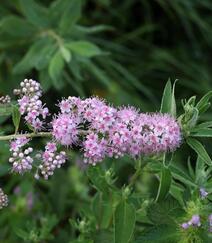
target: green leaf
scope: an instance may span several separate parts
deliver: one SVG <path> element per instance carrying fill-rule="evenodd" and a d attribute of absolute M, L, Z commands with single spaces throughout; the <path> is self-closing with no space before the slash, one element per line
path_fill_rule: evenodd
<path fill-rule="evenodd" d="M 84 57 L 88 57 L 89 58 L 94 56 L 102 54 L 101 53 L 101 51 L 99 47 L 92 43 L 87 41 L 74 41 L 67 43 L 65 46 L 77 54 Z"/>
<path fill-rule="evenodd" d="M 22 38 L 30 37 L 30 38 L 35 34 L 36 30 L 32 25 L 28 23 L 23 19 L 17 16 L 9 16 L 4 18 L 3 18 L 0 23 L 0 28 L 3 32 L 8 34 L 13 37 L 24 37 Z"/>
<path fill-rule="evenodd" d="M 184 170 L 173 165 L 169 165 L 171 166 L 169 167 L 171 171 L 173 178 L 174 178 L 180 181 L 188 186 L 196 187 L 196 185 L 192 180 L 188 174 L 188 172 L 184 172 Z"/>
<path fill-rule="evenodd" d="M 100 229 L 104 229 L 108 228 L 111 222 L 113 214 L 113 196 L 111 191 L 109 194 L 98 192 L 95 196 L 94 200 L 93 201 L 93 211 L 95 214 L 96 219 L 98 224 L 98 226 Z"/>
<path fill-rule="evenodd" d="M 87 174 L 89 178 L 97 190 L 102 191 L 100 192 L 108 193 L 109 188 L 104 176 L 104 172 L 102 170 L 99 166 L 89 166 L 88 171 L 87 169 Z"/>
<path fill-rule="evenodd" d="M 166 84 L 163 94 L 161 104 L 160 112 L 163 113 L 167 113 L 171 114 L 172 111 L 173 101 L 172 87 L 170 79 L 169 79 L 167 83 Z"/>
<path fill-rule="evenodd" d="M 54 86 L 58 89 L 59 88 L 58 84 L 59 85 L 60 80 L 64 66 L 64 60 L 62 55 L 60 51 L 57 51 L 51 60 L 49 66 L 48 71 L 50 76 L 53 81 Z"/>
<path fill-rule="evenodd" d="M 78 21 L 81 16 L 81 7 L 82 3 L 81 0 L 71 0 L 68 5 L 64 11 L 59 23 L 59 28 L 62 33 L 65 32 L 67 32 L 67 30 L 70 30 L 74 24 Z"/>
<path fill-rule="evenodd" d="M 68 49 L 63 46 L 61 46 L 60 49 L 62 55 L 64 59 L 67 63 L 71 61 L 71 53 Z"/>
<path fill-rule="evenodd" d="M 134 231 L 136 215 L 136 211 L 133 205 L 129 204 L 125 201 L 122 201 L 117 207 L 115 212 L 114 219 L 114 243 L 128 243 L 130 240 Z"/>
<path fill-rule="evenodd" d="M 187 140 L 186 140 L 188 145 L 199 155 L 201 159 L 203 159 L 205 163 L 207 163 L 210 167 L 212 164 L 212 163 L 211 159 L 203 146 L 199 141 L 193 138 L 187 138 Z"/>
<path fill-rule="evenodd" d="M 0 117 L 3 116 L 10 116 L 12 113 L 12 109 L 13 111 L 12 107 L 13 106 L 0 104 Z"/>
<path fill-rule="evenodd" d="M 112 232 L 111 232 L 108 230 L 99 230 L 101 231 L 96 231 L 95 235 L 94 236 L 94 243 L 107 243 L 111 242 L 112 243 L 113 241 L 113 236 Z"/>
<path fill-rule="evenodd" d="M 15 127 L 15 133 L 17 133 L 19 127 L 21 116 L 20 111 L 19 113 L 19 108 L 17 106 L 13 106 L 12 117 L 13 123 Z"/>
<path fill-rule="evenodd" d="M 13 71 L 15 74 L 19 74 L 27 72 L 34 67 L 39 68 L 45 67 L 47 61 L 48 63 L 50 58 L 53 54 L 54 49 L 55 51 L 55 46 L 53 45 L 51 40 L 48 38 L 44 38 L 37 41 L 32 45 L 31 46 L 28 51 L 20 62 L 16 64 L 14 68 L 13 67 Z M 47 47 L 50 46 L 50 49 Z"/>
<path fill-rule="evenodd" d="M 204 128 L 196 130 L 196 132 L 191 132 L 190 135 L 192 137 L 212 137 L 212 129 L 210 128 Z"/>
<path fill-rule="evenodd" d="M 22 12 L 29 22 L 38 27 L 45 27 L 45 28 L 50 26 L 50 20 L 48 16 L 48 12 L 47 9 L 37 3 L 33 0 L 18 0 L 20 1 L 20 5 Z"/>
<path fill-rule="evenodd" d="M 179 233 L 176 229 L 176 227 L 164 225 L 160 225 L 162 226 L 152 228 L 144 231 L 143 233 L 142 231 L 142 236 L 141 236 L 137 239 L 136 239 L 134 243 L 173 243 L 178 243 L 179 241 Z"/>
<path fill-rule="evenodd" d="M 212 91 L 210 91 L 205 95 L 203 96 L 197 104 L 196 107 L 199 111 L 200 114 L 205 112 L 206 109 L 204 108 L 208 106 L 209 99 L 212 97 Z"/>
<path fill-rule="evenodd" d="M 164 166 L 161 172 L 160 182 L 157 195 L 156 200 L 156 201 L 160 201 L 164 199 L 167 195 L 169 191 L 171 184 L 172 178 L 171 173 L 169 169 L 165 167 Z"/>

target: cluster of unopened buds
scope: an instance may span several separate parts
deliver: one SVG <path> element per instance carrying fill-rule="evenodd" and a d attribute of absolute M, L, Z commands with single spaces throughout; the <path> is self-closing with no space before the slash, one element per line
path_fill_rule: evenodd
<path fill-rule="evenodd" d="M 126 155 L 137 158 L 143 155 L 150 155 L 175 150 L 181 144 L 181 132 L 180 127 L 176 120 L 168 114 L 154 113 L 142 113 L 134 107 L 114 107 L 106 103 L 105 100 L 95 97 L 84 99 L 76 97 L 69 97 L 59 102 L 60 113 L 54 115 L 52 121 L 48 123 L 48 127 L 45 127 L 44 120 L 49 113 L 49 110 L 43 104 L 41 100 L 42 91 L 40 85 L 37 81 L 30 79 L 26 79 L 20 83 L 20 89 L 14 90 L 14 94 L 19 96 L 18 101 L 20 114 L 24 116 L 25 121 L 38 137 L 41 133 L 50 137 L 52 142 L 46 144 L 45 151 L 38 154 L 34 153 L 37 161 L 40 161 L 36 168 L 35 178 L 43 177 L 46 179 L 53 174 L 55 169 L 60 167 L 65 163 L 66 157 L 66 152 L 58 150 L 61 146 L 70 147 L 74 146 L 79 148 L 83 155 L 83 161 L 88 164 L 96 165 L 107 157 L 119 158 Z M 35 163 L 32 156 L 33 149 L 27 145 L 33 136 L 29 133 L 15 135 L 10 143 L 11 156 L 8 162 L 12 163 L 12 171 L 22 174 L 32 169 Z"/>
<path fill-rule="evenodd" d="M 8 198 L 6 194 L 5 194 L 1 188 L 0 189 L 0 209 L 2 209 L 2 208 L 7 206 L 8 204 Z"/>
<path fill-rule="evenodd" d="M 8 104 L 12 101 L 11 100 L 10 96 L 6 95 L 7 96 L 1 96 L 0 99 L 0 104 Z"/>
<path fill-rule="evenodd" d="M 21 115 L 25 115 L 25 119 L 28 124 L 34 128 L 34 130 L 38 131 L 42 129 L 43 125 L 41 118 L 41 116 L 44 120 L 49 113 L 48 108 L 44 107 L 40 98 L 42 94 L 41 88 L 39 83 L 31 79 L 26 79 L 20 83 L 20 89 L 15 89 L 14 92 L 15 95 L 19 95 L 21 97 L 18 99 L 19 109 Z"/>

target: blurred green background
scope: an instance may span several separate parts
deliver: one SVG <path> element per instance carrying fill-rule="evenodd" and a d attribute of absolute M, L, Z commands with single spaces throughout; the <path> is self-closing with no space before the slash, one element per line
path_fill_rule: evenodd
<path fill-rule="evenodd" d="M 168 78 L 172 80 L 179 79 L 176 89 L 177 100 L 194 95 L 200 96 L 212 89 L 211 49 L 212 45 L 212 2 L 208 0 L 107 0 L 36 0 L 1 0 L 0 5 L 0 95 L 12 94 L 12 89 L 18 87 L 20 81 L 25 78 L 32 78 L 40 81 L 44 89 L 44 95 L 43 99 L 52 112 L 57 111 L 55 104 L 59 99 L 70 95 L 85 97 L 92 95 L 97 95 L 105 98 L 115 105 L 127 104 L 134 105 L 144 111 L 158 111 L 163 89 Z M 89 184 L 84 174 L 80 160 L 77 154 L 71 151 L 71 159 L 64 170 L 58 171 L 53 178 L 46 182 L 35 182 L 32 176 L 16 176 L 8 174 L 8 145 L 0 143 L 0 184 L 11 197 L 10 208 L 0 213 L 0 242 L 18 242 L 20 234 L 24 239 L 25 231 L 30 233 L 32 238 L 41 235 L 40 239 L 52 242 L 67 242 L 66 239 L 74 238 L 76 233 L 69 223 L 69 219 L 79 217 L 78 212 L 89 205 Z M 9 121 L 1 118 L 1 130 L 12 131 Z M 40 148 L 45 141 L 41 141 L 36 147 Z M 48 237 L 52 235 L 56 238 L 51 241 Z"/>

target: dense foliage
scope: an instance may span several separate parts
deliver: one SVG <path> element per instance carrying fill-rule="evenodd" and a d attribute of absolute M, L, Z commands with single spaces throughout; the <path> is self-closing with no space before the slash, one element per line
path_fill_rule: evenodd
<path fill-rule="evenodd" d="M 208 0 L 175 0 L 171 1 L 163 0 L 154 1 L 138 0 L 57 0 L 53 1 L 16 0 L 2 2 L 0 8 L 0 93 L 0 104 L 0 242 L 70 242 L 86 243 L 169 242 L 211 242 L 212 220 L 211 190 L 212 180 L 211 171 L 212 165 L 210 150 L 212 128 L 210 102 L 212 85 L 211 79 L 210 54 L 212 33 L 210 28 L 212 3 Z M 76 144 L 70 148 L 62 147 L 60 153 L 65 150 L 67 160 L 64 165 L 63 152 L 58 160 L 63 166 L 59 169 L 47 180 L 42 179 L 36 180 L 32 173 L 19 174 L 15 173 L 17 156 L 11 157 L 11 145 L 4 138 L 10 134 L 26 132 L 37 136 L 35 125 L 41 125 L 30 122 L 26 113 L 20 110 L 21 103 L 15 101 L 11 91 L 27 76 L 40 81 L 44 91 L 42 102 L 47 104 L 51 114 L 58 113 L 57 101 L 69 96 L 79 96 L 83 99 L 93 95 L 105 98 L 115 105 L 132 105 L 143 112 L 157 112 L 156 116 L 162 117 L 164 113 L 179 124 L 182 137 L 180 147 L 175 150 L 166 149 L 149 153 L 141 153 L 141 156 L 120 156 L 96 158 L 103 161 L 94 166 L 84 163 L 81 155 L 85 151 Z M 25 150 L 27 155 L 41 152 L 49 139 L 39 136 L 30 141 L 30 147 Z M 47 133 L 51 128 L 51 119 L 47 115 Z M 42 106 L 39 115 L 45 117 L 46 109 Z M 27 159 L 27 169 L 31 169 L 31 159 Z M 166 82 L 169 77 L 179 82 Z M 59 146 L 63 136 L 56 139 Z M 103 139 L 102 135 L 97 132 L 99 139 Z M 46 153 L 51 150 L 46 146 Z"/>

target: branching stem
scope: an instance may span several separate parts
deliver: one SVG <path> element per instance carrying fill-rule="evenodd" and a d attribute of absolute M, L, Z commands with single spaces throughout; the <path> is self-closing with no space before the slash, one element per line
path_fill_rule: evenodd
<path fill-rule="evenodd" d="M 14 134 L 10 135 L 0 136 L 0 141 L 4 141 L 13 139 L 25 137 L 29 138 L 38 137 L 51 137 L 52 135 L 52 133 L 50 132 L 37 132 L 39 133 L 34 133 L 18 134 Z"/>

